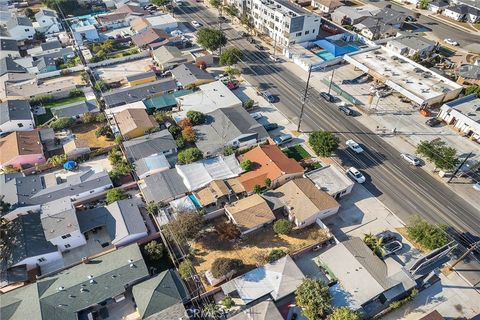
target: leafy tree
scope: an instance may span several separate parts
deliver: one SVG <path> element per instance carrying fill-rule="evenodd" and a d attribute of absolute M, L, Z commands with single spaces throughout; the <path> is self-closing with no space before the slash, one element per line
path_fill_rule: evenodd
<path fill-rule="evenodd" d="M 251 170 L 252 169 L 252 165 L 253 165 L 252 161 L 248 159 L 246 159 L 240 162 L 240 166 L 242 169 L 243 170 L 247 172 Z"/>
<path fill-rule="evenodd" d="M 379 257 L 383 257 L 385 253 L 384 251 L 383 244 L 383 238 L 379 237 L 376 236 L 371 233 L 367 234 L 365 234 L 363 240 L 366 245 Z"/>
<path fill-rule="evenodd" d="M 228 5 L 223 8 L 224 12 L 232 18 L 237 17 L 239 12 L 236 6 L 232 4 Z"/>
<path fill-rule="evenodd" d="M 201 230 L 203 226 L 203 221 L 202 217 L 199 213 L 195 212 L 186 213 L 178 214 L 175 220 L 170 221 L 166 226 L 166 234 L 169 239 L 175 239 L 178 241 L 184 241 L 184 239 L 193 239 L 198 235 Z"/>
<path fill-rule="evenodd" d="M 239 259 L 235 259 L 220 257 L 221 258 L 216 258 L 213 262 L 211 268 L 211 272 L 214 278 L 219 278 L 223 276 L 227 276 L 230 272 L 235 271 L 243 267 L 243 262 Z"/>
<path fill-rule="evenodd" d="M 430 1 L 428 0 L 420 0 L 417 5 L 419 9 L 426 10 L 428 7 Z"/>
<path fill-rule="evenodd" d="M 182 119 L 182 120 L 178 122 L 178 124 L 182 129 L 186 127 L 191 127 L 192 125 L 191 120 L 189 118 L 186 118 Z"/>
<path fill-rule="evenodd" d="M 197 111 L 192 110 L 188 111 L 186 115 L 187 117 L 190 121 L 193 126 L 197 125 L 202 124 L 205 122 L 206 117 L 204 113 Z"/>
<path fill-rule="evenodd" d="M 453 170 L 457 165 L 459 161 L 456 155 L 456 149 L 446 145 L 445 141 L 435 139 L 430 141 L 421 141 L 417 148 L 416 152 L 426 157 L 435 164 L 436 167 L 442 170 L 447 170 L 445 171 Z"/>
<path fill-rule="evenodd" d="M 49 124 L 49 127 L 55 130 L 58 130 L 66 128 L 72 126 L 75 122 L 76 121 L 72 118 L 68 117 L 61 117 L 63 118 L 59 118 L 53 121 Z"/>
<path fill-rule="evenodd" d="M 243 14 L 240 18 L 241 24 L 244 25 L 247 29 L 250 34 L 254 28 L 255 27 L 252 19 L 249 15 L 245 14 Z"/>
<path fill-rule="evenodd" d="M 63 164 L 67 159 L 67 155 L 65 154 L 61 154 L 63 155 L 54 155 L 47 160 L 47 163 L 54 166 L 59 166 Z"/>
<path fill-rule="evenodd" d="M 229 67 L 228 67 L 225 69 L 225 73 L 231 78 L 233 78 L 241 74 L 240 70 L 235 68 Z"/>
<path fill-rule="evenodd" d="M 161 131 L 162 130 L 158 127 L 151 127 L 153 128 L 149 128 L 145 130 L 145 134 L 148 135 L 146 134 L 150 134 Z"/>
<path fill-rule="evenodd" d="M 92 113 L 86 113 L 81 116 L 81 121 L 86 124 L 95 121 L 96 118 L 94 114 Z"/>
<path fill-rule="evenodd" d="M 225 298 L 221 300 L 221 304 L 226 308 L 228 309 L 232 308 L 235 304 L 234 300 L 228 295 L 226 296 L 225 297 Z"/>
<path fill-rule="evenodd" d="M 274 223 L 273 228 L 274 232 L 278 234 L 288 234 L 292 231 L 293 227 L 293 225 L 289 220 L 285 219 L 279 219 Z"/>
<path fill-rule="evenodd" d="M 100 92 L 104 92 L 104 91 L 108 90 L 108 86 L 105 81 L 101 80 L 98 80 L 95 82 L 94 89 Z"/>
<path fill-rule="evenodd" d="M 157 213 L 159 208 L 159 204 L 153 201 L 147 203 L 145 207 L 148 213 L 152 215 L 156 214 Z"/>
<path fill-rule="evenodd" d="M 52 101 L 53 100 L 53 96 L 51 95 L 44 95 L 46 96 L 41 96 L 34 98 L 30 100 L 30 104 L 34 106 L 38 105 L 45 104 Z"/>
<path fill-rule="evenodd" d="M 229 47 L 222 51 L 219 62 L 223 66 L 231 66 L 235 64 L 241 59 L 243 58 L 243 54 L 242 51 L 234 47 Z"/>
<path fill-rule="evenodd" d="M 168 131 L 172 134 L 173 137 L 177 138 L 181 132 L 181 127 L 175 124 L 173 124 L 168 127 Z"/>
<path fill-rule="evenodd" d="M 188 148 L 183 150 L 178 153 L 178 163 L 181 164 L 189 164 L 193 162 L 197 161 L 203 158 L 203 155 L 201 151 L 197 148 Z"/>
<path fill-rule="evenodd" d="M 236 149 L 233 145 L 229 145 L 225 147 L 223 151 L 223 155 L 225 156 L 229 156 L 230 155 L 235 154 L 236 150 Z"/>
<path fill-rule="evenodd" d="M 10 210 L 11 204 L 7 202 L 6 203 L 3 199 L 4 197 L 3 195 L 0 199 L 0 214 L 3 214 L 9 211 Z"/>
<path fill-rule="evenodd" d="M 310 320 L 323 319 L 327 316 L 330 311 L 331 307 L 331 298 L 328 289 L 320 280 L 316 279 L 306 278 L 297 289 L 295 295 L 296 302 L 302 309 L 304 315 Z"/>
<path fill-rule="evenodd" d="M 256 194 L 260 194 L 262 191 L 262 187 L 260 185 L 256 184 L 253 188 L 253 192 Z"/>
<path fill-rule="evenodd" d="M 88 84 L 90 79 L 89 75 L 86 71 L 82 71 L 81 73 L 81 77 L 82 81 L 86 84 Z"/>
<path fill-rule="evenodd" d="M 163 244 L 156 242 L 158 241 L 152 240 L 154 241 L 151 241 L 145 245 L 144 249 L 146 253 L 151 259 L 159 261 L 163 256 L 164 247 Z"/>
<path fill-rule="evenodd" d="M 151 0 L 150 2 L 155 5 L 160 7 L 164 7 L 170 3 L 170 0 Z"/>
<path fill-rule="evenodd" d="M 123 155 L 120 149 L 118 148 L 113 148 L 108 154 L 107 158 L 113 166 L 123 161 Z"/>
<path fill-rule="evenodd" d="M 247 100 L 244 104 L 244 108 L 247 110 L 249 110 L 253 108 L 254 104 L 254 100 L 251 99 Z"/>
<path fill-rule="evenodd" d="M 190 126 L 186 126 L 188 127 L 183 128 L 182 133 L 182 138 L 186 141 L 191 143 L 195 142 L 197 138 L 195 130 Z"/>
<path fill-rule="evenodd" d="M 96 137 L 104 136 L 108 139 L 113 139 L 115 138 L 110 126 L 106 124 L 97 129 L 95 133 Z"/>
<path fill-rule="evenodd" d="M 269 253 L 267 257 L 267 262 L 270 263 L 271 263 L 283 257 L 287 254 L 284 250 L 280 249 L 272 249 Z"/>
<path fill-rule="evenodd" d="M 218 305 L 213 302 L 211 302 L 204 305 L 203 304 L 202 313 L 206 318 L 207 319 L 221 319 L 221 313 Z"/>
<path fill-rule="evenodd" d="M 84 96 L 84 94 L 82 90 L 78 89 L 74 89 L 69 92 L 69 97 L 75 97 Z"/>
<path fill-rule="evenodd" d="M 227 38 L 223 32 L 219 30 L 211 28 L 205 28 L 198 29 L 197 36 L 197 42 L 203 47 L 211 51 L 214 51 L 227 44 Z"/>
<path fill-rule="evenodd" d="M 218 235 L 220 240 L 225 241 L 227 241 L 237 239 L 240 237 L 241 233 L 238 227 L 234 224 L 230 222 L 221 222 L 223 223 L 216 224 L 214 228 Z"/>
<path fill-rule="evenodd" d="M 125 199 L 129 196 L 123 191 L 125 190 L 117 188 L 114 188 L 107 190 L 106 197 L 107 204 L 110 204 L 116 202 L 116 201 Z"/>
<path fill-rule="evenodd" d="M 312 148 L 316 154 L 325 157 L 331 156 L 332 153 L 336 151 L 339 145 L 339 138 L 332 133 L 325 131 L 319 130 L 311 133 L 309 137 L 309 143 Z"/>
<path fill-rule="evenodd" d="M 95 121 L 99 123 L 105 122 L 106 121 L 106 117 L 104 113 L 100 112 L 95 115 Z"/>
<path fill-rule="evenodd" d="M 185 144 L 185 139 L 184 141 L 183 137 L 178 137 L 175 141 L 178 149 L 180 149 L 184 148 Z"/>
<path fill-rule="evenodd" d="M 114 175 L 121 176 L 125 176 L 130 174 L 133 170 L 133 169 L 132 165 L 128 163 L 124 160 L 121 161 L 114 166 L 112 171 Z"/>
<path fill-rule="evenodd" d="M 426 249 L 433 250 L 441 247 L 445 245 L 450 241 L 448 236 L 446 232 L 447 227 L 443 225 L 434 225 L 429 223 L 425 220 L 417 216 L 411 219 L 407 225 L 407 232 L 409 237 L 418 243 Z"/>
<path fill-rule="evenodd" d="M 331 314 L 328 318 L 328 320 L 360 320 L 361 318 L 357 311 L 352 310 L 347 307 L 338 307 L 340 308 L 335 308 Z"/>
<path fill-rule="evenodd" d="M 264 181 L 266 187 L 269 188 L 270 188 L 272 182 L 270 178 L 266 178 Z"/>
<path fill-rule="evenodd" d="M 33 19 L 35 16 L 35 12 L 30 8 L 26 8 L 24 12 L 25 16 L 26 16 L 31 19 Z"/>
<path fill-rule="evenodd" d="M 182 279 L 187 280 L 190 276 L 193 270 L 193 265 L 191 261 L 187 259 L 186 259 L 180 263 L 178 269 L 179 275 L 180 275 Z"/>
<path fill-rule="evenodd" d="M 153 114 L 154 119 L 160 124 L 164 123 L 167 121 L 171 121 L 172 119 L 169 113 L 164 111 L 155 111 Z"/>
<path fill-rule="evenodd" d="M 115 136 L 114 140 L 117 145 L 121 143 L 123 140 L 122 136 L 119 134 L 115 135 Z"/>
<path fill-rule="evenodd" d="M 478 85 L 467 85 L 465 89 L 465 95 L 475 94 L 480 97 L 480 86 Z"/>

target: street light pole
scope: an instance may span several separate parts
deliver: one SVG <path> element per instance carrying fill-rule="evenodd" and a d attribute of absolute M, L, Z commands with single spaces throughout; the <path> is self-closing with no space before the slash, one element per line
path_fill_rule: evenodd
<path fill-rule="evenodd" d="M 308 92 L 309 84 L 310 79 L 312 70 L 312 66 L 310 64 L 309 69 L 308 76 L 306 84 L 302 101 L 301 109 L 299 119 L 297 128 L 297 132 L 300 132 L 301 123 L 304 111 L 304 109 Z"/>
<path fill-rule="evenodd" d="M 328 93 L 329 94 L 330 94 L 333 80 L 335 69 L 332 69 L 332 72 L 329 84 Z"/>
<path fill-rule="evenodd" d="M 477 243 L 472 244 L 472 246 L 460 257 L 447 269 L 452 270 L 453 270 L 454 267 L 467 256 L 472 252 L 480 245 L 480 241 L 475 242 Z"/>

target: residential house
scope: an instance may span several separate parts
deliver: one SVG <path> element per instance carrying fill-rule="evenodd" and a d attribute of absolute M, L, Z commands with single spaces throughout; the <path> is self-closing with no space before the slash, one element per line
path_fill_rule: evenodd
<path fill-rule="evenodd" d="M 450 125 L 462 135 L 480 143 L 480 100 L 475 93 L 446 103 L 441 107 L 437 118 L 443 120 L 449 125 Z"/>
<path fill-rule="evenodd" d="M 117 129 L 125 139 L 129 139 L 138 137 L 146 134 L 150 129 L 157 128 L 158 124 L 152 116 L 148 115 L 146 111 L 141 109 L 127 109 L 117 114 L 115 118 L 116 122 Z"/>
<path fill-rule="evenodd" d="M 403 25 L 407 16 L 407 15 L 402 12 L 395 10 L 391 8 L 384 8 L 379 12 L 374 15 L 374 16 L 363 19 L 360 23 L 354 25 L 355 29 L 359 30 L 361 34 L 368 39 L 372 40 L 376 40 L 382 38 L 387 38 L 396 35 Z"/>
<path fill-rule="evenodd" d="M 449 6 L 442 11 L 442 15 L 457 21 L 464 21 L 466 18 L 469 8 L 468 6 L 462 4 L 458 4 L 458 5 Z"/>
<path fill-rule="evenodd" d="M 343 3 L 338 0 L 312 0 L 311 5 L 314 8 L 318 8 L 321 12 L 326 13 L 330 13 L 336 9 L 344 5 L 343 4 Z"/>
<path fill-rule="evenodd" d="M 75 38 L 76 42 L 81 44 L 85 41 L 95 42 L 100 40 L 100 36 L 97 29 L 95 25 L 82 22 L 76 22 L 78 23 L 74 23 L 71 27 L 73 36 Z"/>
<path fill-rule="evenodd" d="M 19 50 L 18 43 L 17 45 L 17 40 L 14 39 L 0 38 L 0 59 L 2 59 L 6 57 L 14 58 L 18 58 L 21 56 Z"/>
<path fill-rule="evenodd" d="M 176 80 L 178 85 L 186 89 L 199 86 L 205 84 L 215 81 L 214 77 L 209 73 L 201 69 L 193 64 L 189 63 L 187 64 L 182 64 L 178 66 L 171 70 L 172 76 Z"/>
<path fill-rule="evenodd" d="M 126 79 L 128 83 L 131 87 L 153 82 L 157 80 L 156 74 L 152 71 L 146 71 L 148 72 L 144 72 L 126 76 Z"/>
<path fill-rule="evenodd" d="M 184 304 L 189 298 L 189 294 L 185 285 L 181 279 L 177 271 L 173 269 L 169 269 L 162 272 L 148 280 L 142 282 L 133 286 L 132 293 L 134 299 L 141 319 L 182 319 L 187 313 Z"/>
<path fill-rule="evenodd" d="M 274 302 L 270 300 L 266 300 L 252 305 L 247 308 L 240 311 L 227 319 L 234 320 L 251 320 L 253 314 L 256 320 L 282 320 L 284 319 L 280 312 L 277 308 Z"/>
<path fill-rule="evenodd" d="M 17 41 L 29 39 L 33 39 L 34 33 L 35 35 L 35 30 L 30 19 L 28 17 L 24 16 L 17 15 L 13 15 L 6 23 L 6 28 L 11 38 L 17 40 Z"/>
<path fill-rule="evenodd" d="M 467 21 L 470 23 L 478 23 L 480 20 L 480 9 L 476 8 L 478 7 L 468 6 L 468 11 L 466 17 Z"/>
<path fill-rule="evenodd" d="M 56 59 L 51 57 L 41 57 L 37 59 L 32 61 L 33 62 L 33 66 L 36 68 L 35 73 L 45 73 L 55 71 L 57 70 L 57 66 Z"/>
<path fill-rule="evenodd" d="M 464 85 L 480 85 L 480 66 L 471 64 L 464 64 L 459 67 L 457 72 L 458 76 L 457 83 Z"/>
<path fill-rule="evenodd" d="M 90 153 L 91 150 L 89 144 L 87 140 L 85 140 L 74 138 L 68 142 L 63 145 L 63 148 L 64 152 L 68 159 L 75 159 L 83 155 Z"/>
<path fill-rule="evenodd" d="M 177 20 L 169 14 L 158 14 L 154 15 L 149 15 L 144 17 L 140 17 L 133 19 L 130 23 L 131 28 L 135 33 L 140 33 L 150 28 L 162 29 L 169 32 L 177 28 L 178 26 Z"/>
<path fill-rule="evenodd" d="M 12 57 L 5 57 L 0 60 L 0 76 L 2 76 L 8 73 L 27 73 L 27 69 L 26 69 L 15 61 Z"/>
<path fill-rule="evenodd" d="M 189 52 L 184 52 L 180 51 L 177 47 L 169 46 L 163 46 L 156 49 L 152 52 L 152 56 L 154 60 L 159 66 L 163 70 L 168 70 L 173 68 L 183 63 L 190 63 L 194 60 L 192 56 Z"/>
<path fill-rule="evenodd" d="M 153 154 L 146 157 L 140 159 L 134 162 L 135 173 L 136 173 L 139 179 L 143 179 L 151 175 L 170 169 L 170 164 L 166 157 L 164 153 L 156 153 L 158 154 Z"/>
<path fill-rule="evenodd" d="M 76 83 L 74 77 L 61 77 L 43 80 L 34 78 L 29 81 L 18 82 L 14 81 L 5 81 L 2 88 L 0 88 L 0 99 L 5 100 L 18 100 L 31 99 L 43 96 L 50 95 L 55 99 L 61 99 L 69 96 L 70 92 L 76 88 Z"/>
<path fill-rule="evenodd" d="M 226 204 L 230 202 L 233 197 L 235 200 L 236 195 L 227 182 L 223 180 L 214 180 L 205 187 L 195 192 L 195 197 L 203 208 L 222 208 Z"/>
<path fill-rule="evenodd" d="M 60 20 L 57 15 L 56 11 L 49 9 L 45 8 L 41 8 L 35 15 L 36 22 L 32 23 L 37 31 L 44 34 L 51 34 L 60 32 L 63 28 Z"/>
<path fill-rule="evenodd" d="M 168 157 L 177 153 L 177 146 L 173 137 L 169 131 L 166 129 L 126 141 L 125 140 L 123 144 L 125 149 L 126 155 L 130 162 L 134 162 L 152 155 L 159 154 L 163 154 Z"/>
<path fill-rule="evenodd" d="M 285 206 L 285 210 L 288 214 L 289 220 L 293 222 L 297 228 L 303 228 L 317 222 L 317 220 L 321 220 L 330 216 L 338 212 L 340 205 L 334 198 L 325 192 L 320 190 L 307 178 L 297 178 L 288 182 L 271 192 L 276 194 L 280 200 Z"/>
<path fill-rule="evenodd" d="M 407 34 L 405 35 L 401 35 L 387 42 L 386 47 L 396 53 L 399 54 L 410 57 L 417 55 L 421 57 L 426 57 L 437 48 L 437 43 L 423 37 L 411 34 Z"/>
<path fill-rule="evenodd" d="M 30 104 L 27 100 L 8 100 L 0 104 L 0 133 L 10 132 L 15 131 L 26 131 L 33 130 L 35 124 Z"/>
<path fill-rule="evenodd" d="M 150 45 L 155 43 L 159 43 L 163 42 L 171 37 L 171 35 L 165 31 L 161 29 L 157 28 L 148 28 L 136 34 L 131 37 L 132 41 L 138 48 L 145 49 Z"/>
<path fill-rule="evenodd" d="M 56 40 L 51 40 L 40 44 L 40 46 L 37 46 L 31 49 L 27 50 L 28 55 L 33 57 L 35 59 L 39 59 L 45 57 L 56 59 L 61 59 L 66 60 L 75 57 L 75 53 L 72 46 L 63 47 L 61 42 L 55 39 Z"/>
<path fill-rule="evenodd" d="M 243 108 L 233 107 L 227 108 L 220 108 L 206 114 L 206 119 L 203 124 L 195 126 L 195 130 L 197 135 L 196 145 L 203 153 L 205 157 L 214 156 L 222 153 L 226 146 L 231 146 L 238 148 L 244 148 L 254 144 L 264 142 L 269 136 L 267 132 L 263 126 L 251 117 L 251 115 Z"/>
<path fill-rule="evenodd" d="M 42 164 L 46 162 L 46 160 L 38 131 L 33 130 L 31 131 L 18 131 L 12 132 L 0 138 L 0 168 L 3 168 L 11 166 L 18 169 L 34 166 L 38 164 Z"/>
<path fill-rule="evenodd" d="M 167 203 L 175 199 L 181 198 L 187 194 L 188 190 L 184 183 L 182 178 L 175 169 L 170 169 L 149 176 L 138 182 L 139 188 L 144 198 L 147 203 L 153 202 L 163 204 Z"/>
<path fill-rule="evenodd" d="M 57 118 L 62 118 L 66 117 L 76 119 L 80 119 L 84 115 L 88 113 L 97 113 L 101 111 L 98 106 L 96 100 L 88 100 L 84 101 L 76 102 L 69 104 L 64 105 L 56 107 L 50 109 L 53 115 Z"/>
<path fill-rule="evenodd" d="M 221 286 L 223 293 L 232 297 L 236 305 L 247 305 L 262 298 L 270 298 L 275 302 L 292 295 L 300 285 L 305 277 L 302 272 L 290 256 L 288 255 L 271 263 L 261 266 L 227 282 Z M 267 319 L 276 319 L 269 317 Z"/>
<path fill-rule="evenodd" d="M 293 178 L 302 177 L 304 171 L 298 162 L 293 159 L 287 157 L 277 145 L 260 145 L 239 157 L 239 161 L 250 160 L 252 163 L 252 169 L 249 171 L 242 174 L 238 179 L 242 184 L 247 192 L 251 193 L 256 185 L 263 187 L 267 178 L 271 181 L 270 188 L 277 188 Z"/>
<path fill-rule="evenodd" d="M 428 10 L 433 12 L 434 13 L 440 13 L 446 8 L 450 5 L 448 1 L 444 0 L 435 0 L 433 1 L 428 3 L 428 7 L 427 8 Z"/>
<path fill-rule="evenodd" d="M 339 168 L 335 165 L 329 165 L 309 172 L 304 175 L 311 180 L 315 184 L 317 188 L 328 193 L 331 196 L 336 199 L 338 199 L 351 193 L 354 183 L 351 179 L 347 177 L 343 170 Z"/>
<path fill-rule="evenodd" d="M 126 4 L 109 13 L 98 15 L 96 18 L 100 26 L 110 28 L 116 28 L 129 26 L 131 21 L 135 18 L 150 14 L 149 12 L 141 7 L 128 4 Z"/>
<path fill-rule="evenodd" d="M 4 294 L 0 302 L 0 311 L 3 315 L 8 314 L 10 319 L 53 320 L 78 319 L 85 319 L 94 318 L 93 314 L 108 312 L 108 308 L 118 308 L 125 307 L 125 294 L 130 291 L 132 286 L 150 277 L 149 271 L 143 259 L 140 249 L 137 244 L 132 245 L 116 250 L 101 256 L 93 258 L 75 266 L 39 279 L 35 282 Z"/>
<path fill-rule="evenodd" d="M 275 216 L 266 201 L 258 194 L 255 194 L 239 200 L 230 204 L 225 205 L 225 213 L 230 221 L 236 225 L 243 235 L 250 233 L 266 226 L 273 222 L 275 220 Z"/>
<path fill-rule="evenodd" d="M 331 13 L 331 17 L 332 21 L 340 25 L 354 25 L 358 24 L 368 17 L 372 17 L 381 10 L 376 7 L 370 6 L 363 6 L 359 7 L 353 6 L 342 6 L 336 9 Z"/>
<path fill-rule="evenodd" d="M 133 87 L 122 88 L 113 90 L 103 93 L 103 98 L 107 107 L 110 108 L 144 100 L 149 98 L 167 93 L 173 92 L 177 87 L 175 81 L 171 79 L 161 79 L 154 82 L 146 83 L 142 85 L 138 85 Z"/>

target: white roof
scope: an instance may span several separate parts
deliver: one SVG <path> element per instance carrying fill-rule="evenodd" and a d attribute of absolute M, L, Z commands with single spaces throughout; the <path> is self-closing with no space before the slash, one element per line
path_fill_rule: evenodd
<path fill-rule="evenodd" d="M 214 180 L 222 180 L 238 176 L 242 171 L 234 154 L 226 157 L 222 156 L 201 160 L 191 164 L 183 165 L 176 165 L 176 169 L 178 173 L 182 178 L 185 185 L 189 191 L 193 191 L 205 186 Z"/>
<path fill-rule="evenodd" d="M 353 181 L 347 177 L 345 173 L 334 165 L 330 165 L 310 172 L 305 175 L 315 184 L 317 188 L 326 192 L 331 195 L 337 194 L 337 193 L 346 189 L 354 185 Z"/>
<path fill-rule="evenodd" d="M 195 205 L 189 196 L 184 196 L 184 197 L 174 200 L 169 203 L 172 209 L 176 212 L 186 212 L 195 210 Z"/>
<path fill-rule="evenodd" d="M 177 22 L 175 18 L 174 18 L 169 14 L 159 14 L 161 15 L 147 16 L 144 18 L 153 26 L 159 26 L 167 24 L 173 24 L 177 25 Z"/>
<path fill-rule="evenodd" d="M 146 108 L 145 104 L 141 101 L 137 101 L 137 102 L 130 103 L 125 105 L 117 106 L 119 107 L 107 108 L 105 109 L 105 113 L 108 115 L 114 115 L 127 109 L 146 109 Z"/>

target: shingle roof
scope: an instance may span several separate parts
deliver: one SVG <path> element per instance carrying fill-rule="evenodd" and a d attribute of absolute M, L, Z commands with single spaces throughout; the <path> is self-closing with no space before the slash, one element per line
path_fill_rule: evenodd
<path fill-rule="evenodd" d="M 480 79 L 480 66 L 468 64 L 464 64 L 463 66 L 462 64 L 458 70 L 460 76 L 466 79 L 473 79 L 477 80 Z"/>
<path fill-rule="evenodd" d="M 175 140 L 171 134 L 168 130 L 163 130 L 146 135 L 123 142 L 126 152 L 127 156 L 131 161 L 135 161 L 148 156 L 158 153 L 162 153 L 167 152 L 172 149 L 176 149 L 177 148 Z"/>
<path fill-rule="evenodd" d="M 78 102 L 56 107 L 50 109 L 52 114 L 60 118 L 63 117 L 73 117 L 80 116 L 86 113 L 92 113 L 100 111 L 95 100 L 91 100 L 89 101 L 84 101 Z"/>
<path fill-rule="evenodd" d="M 143 72 L 131 75 L 126 76 L 127 81 L 131 82 L 132 81 L 148 78 L 149 78 L 156 75 L 155 74 L 153 71 L 146 71 L 148 72 Z"/>
<path fill-rule="evenodd" d="M 143 47 L 147 45 L 155 42 L 159 42 L 164 40 L 170 38 L 170 34 L 161 29 L 155 28 L 150 28 L 146 30 L 145 30 L 140 33 L 133 35 L 131 38 L 135 45 L 139 47 Z"/>
<path fill-rule="evenodd" d="M 15 173 L 11 174 L 6 174 L 0 175 L 0 188 L 1 192 L 4 197 L 3 200 L 11 205 L 13 210 L 17 207 L 31 204 L 31 197 L 40 190 L 44 189 L 43 179 L 37 175 L 24 176 L 20 173 Z"/>
<path fill-rule="evenodd" d="M 127 109 L 118 113 L 115 118 L 118 128 L 123 135 L 127 135 L 134 130 L 140 128 L 145 130 L 153 128 L 158 127 L 158 123 L 154 120 L 152 116 L 148 115 L 145 109 Z"/>
<path fill-rule="evenodd" d="M 159 95 L 175 90 L 177 86 L 174 80 L 170 79 L 163 79 L 141 85 L 113 90 L 110 91 L 103 94 L 103 97 L 107 106 L 107 107 L 111 107 L 118 106 L 135 102 L 143 100 L 149 98 L 153 96 Z"/>
<path fill-rule="evenodd" d="M 27 73 L 27 70 L 23 67 L 15 62 L 11 57 L 6 57 L 0 60 L 0 76 L 4 75 L 6 73 Z"/>
<path fill-rule="evenodd" d="M 225 206 L 225 210 L 232 216 L 235 221 L 235 224 L 239 227 L 240 231 L 245 232 L 260 225 L 266 224 L 275 220 L 275 216 L 265 200 L 259 194 L 254 194 L 254 195 L 247 197 Z"/>
<path fill-rule="evenodd" d="M 175 169 L 170 169 L 150 176 L 145 178 L 139 185 L 147 203 L 152 202 L 158 203 L 171 200 L 187 193 L 188 191 L 181 177 Z"/>
<path fill-rule="evenodd" d="M 27 26 L 32 27 L 32 23 L 30 19 L 29 18 L 25 16 L 14 15 L 6 22 L 7 29 L 9 29 L 13 28 L 17 26 Z"/>
<path fill-rule="evenodd" d="M 200 80 L 210 81 L 214 81 L 214 77 L 209 73 L 201 69 L 193 64 L 182 64 L 171 70 L 171 72 L 174 78 L 184 87 L 188 86 Z"/>
<path fill-rule="evenodd" d="M 435 42 L 428 39 L 427 38 L 415 35 L 402 35 L 391 40 L 391 41 L 397 42 L 409 48 L 416 50 L 422 50 L 431 46 L 435 46 Z"/>
<path fill-rule="evenodd" d="M 239 311 L 238 313 L 227 319 L 232 320 L 283 320 L 283 317 L 277 308 L 274 302 L 269 300 L 265 300 L 251 306 L 247 309 Z"/>
<path fill-rule="evenodd" d="M 41 222 L 46 239 L 50 240 L 60 236 L 72 233 L 80 229 L 76 215 L 76 211 L 69 197 L 66 197 L 41 205 Z"/>
<path fill-rule="evenodd" d="M 8 100 L 0 104 L 0 125 L 10 121 L 15 120 L 33 120 L 33 116 L 31 110 L 31 106 L 27 100 Z"/>
<path fill-rule="evenodd" d="M 43 148 L 38 131 L 33 130 L 31 131 L 18 131 L 12 132 L 5 136 L 0 139 L 0 164 L 3 164 L 7 162 L 20 155 L 32 155 L 43 154 Z"/>
<path fill-rule="evenodd" d="M 18 48 L 17 41 L 13 39 L 7 39 L 1 38 L 0 41 L 0 50 L 3 51 L 18 51 Z"/>

